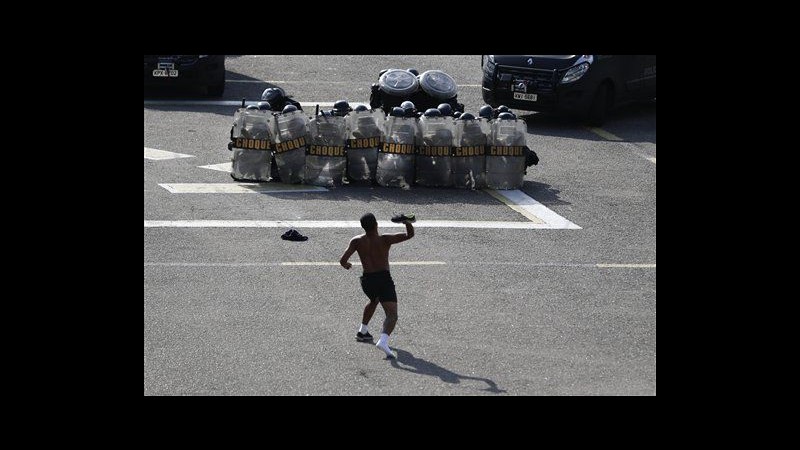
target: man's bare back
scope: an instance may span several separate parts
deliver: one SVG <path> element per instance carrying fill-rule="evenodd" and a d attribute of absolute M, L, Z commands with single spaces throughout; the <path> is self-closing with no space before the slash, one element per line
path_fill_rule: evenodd
<path fill-rule="evenodd" d="M 414 236 L 414 229 L 410 222 L 404 221 L 406 228 L 406 233 L 379 234 L 376 228 L 365 233 L 352 238 L 348 247 L 340 260 L 340 264 L 348 270 L 353 265 L 347 261 L 353 253 L 357 252 L 361 261 L 364 273 L 371 273 L 389 270 L 389 252 L 391 245 L 410 239 Z"/>

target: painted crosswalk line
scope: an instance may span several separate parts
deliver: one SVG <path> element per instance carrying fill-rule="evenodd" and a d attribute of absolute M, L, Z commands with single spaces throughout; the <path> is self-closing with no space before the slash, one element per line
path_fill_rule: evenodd
<path fill-rule="evenodd" d="M 144 220 L 144 228 L 293 228 L 343 228 L 362 229 L 360 221 L 312 220 Z M 557 228 L 547 223 L 536 223 L 529 221 L 469 221 L 447 220 L 419 220 L 414 223 L 415 228 L 462 228 L 485 229 L 550 229 Z M 386 221 L 378 221 L 379 226 L 385 228 L 402 228 L 404 225 Z"/>
<path fill-rule="evenodd" d="M 156 267 L 258 267 L 281 266 L 330 266 L 337 267 L 341 264 L 337 261 L 306 261 L 270 262 L 264 261 L 254 262 L 250 261 L 234 262 L 199 262 L 193 261 L 149 262 L 145 261 L 143 266 Z M 481 266 L 514 266 L 537 267 L 582 268 L 619 268 L 656 269 L 656 264 L 630 263 L 587 263 L 565 262 L 537 262 L 515 261 L 481 261 Z M 390 265 L 409 266 L 475 266 L 474 262 L 454 261 L 450 262 L 444 261 L 392 261 Z M 359 261 L 350 262 L 355 266 L 361 265 Z"/>
<path fill-rule="evenodd" d="M 144 147 L 144 158 L 152 160 L 165 160 L 181 158 L 194 157 L 194 155 L 191 155 L 173 152 L 166 151 L 152 148 Z"/>
<path fill-rule="evenodd" d="M 548 226 L 541 228 L 574 229 L 581 229 L 581 227 L 559 215 L 520 190 L 494 190 L 488 189 L 485 191 L 530 220 L 538 224 L 544 224 Z"/>
<path fill-rule="evenodd" d="M 275 183 L 268 183 L 158 183 L 161 187 L 172 193 L 179 194 L 249 194 L 280 192 L 329 192 L 326 188 L 317 186 Z"/>
<path fill-rule="evenodd" d="M 232 168 L 232 163 L 230 162 L 227 162 L 223 163 L 209 165 L 199 166 L 197 167 L 207 169 L 218 171 L 227 172 L 231 172 Z"/>

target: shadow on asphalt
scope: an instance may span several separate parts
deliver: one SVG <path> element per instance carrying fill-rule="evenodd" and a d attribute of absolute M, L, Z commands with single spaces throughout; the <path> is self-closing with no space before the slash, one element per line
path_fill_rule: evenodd
<path fill-rule="evenodd" d="M 561 190 L 553 188 L 551 185 L 545 183 L 533 181 L 525 181 L 521 190 L 534 199 L 545 206 L 560 205 L 571 205 L 571 203 L 563 200 L 558 195 Z"/>
<path fill-rule="evenodd" d="M 587 131 L 588 125 L 576 118 L 546 113 L 532 113 L 520 111 L 518 117 L 526 122 L 527 132 L 533 135 L 541 135 L 595 141 L 602 141 L 606 139 Z M 651 135 L 655 136 L 656 101 L 627 104 L 619 107 L 610 112 L 605 123 L 601 128 L 623 126 L 627 123 L 634 123 L 648 131 L 648 127 L 653 129 Z M 627 141 L 625 133 L 618 133 L 623 140 Z"/>
<path fill-rule="evenodd" d="M 501 203 L 487 193 L 476 190 L 453 188 L 438 188 L 414 186 L 407 190 L 394 187 L 384 187 L 373 185 L 354 184 L 332 188 L 337 194 L 332 196 L 329 192 L 309 192 L 303 193 L 302 200 L 345 201 L 383 201 L 399 205 L 415 205 L 426 206 L 438 204 L 461 204 L 495 206 Z M 553 188 L 550 184 L 532 181 L 525 181 L 521 190 L 534 199 L 546 206 L 555 205 L 570 205 L 571 203 L 560 199 L 558 194 L 560 190 Z M 289 200 L 294 200 L 298 199 L 297 193 L 264 192 L 271 197 Z M 268 186 L 270 182 L 265 182 L 255 187 Z"/>
<path fill-rule="evenodd" d="M 480 390 L 496 394 L 505 393 L 508 391 L 499 388 L 495 382 L 487 378 L 469 376 L 461 375 L 440 366 L 435 363 L 416 357 L 410 352 L 394 347 L 391 348 L 397 352 L 397 359 L 389 359 L 393 367 L 403 370 L 418 374 L 437 377 L 447 383 L 458 384 L 463 380 L 474 380 L 483 382 L 487 384 L 486 388 Z"/>

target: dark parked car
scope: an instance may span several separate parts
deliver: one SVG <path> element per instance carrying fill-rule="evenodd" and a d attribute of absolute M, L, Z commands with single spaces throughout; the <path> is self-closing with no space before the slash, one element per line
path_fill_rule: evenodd
<path fill-rule="evenodd" d="M 514 109 L 563 113 L 581 117 L 596 125 L 602 124 L 608 111 L 615 106 L 631 101 L 652 99 L 656 97 L 656 55 L 482 55 L 482 68 L 483 72 L 482 91 L 484 101 L 495 108 L 502 104 Z"/>
<path fill-rule="evenodd" d="M 225 86 L 225 55 L 144 55 L 144 86 L 193 86 L 206 87 L 209 96 L 219 97 L 223 94 Z"/>

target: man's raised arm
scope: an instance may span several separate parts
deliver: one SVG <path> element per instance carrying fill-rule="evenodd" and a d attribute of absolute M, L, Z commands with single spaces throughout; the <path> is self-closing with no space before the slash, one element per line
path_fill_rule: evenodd
<path fill-rule="evenodd" d="M 414 227 L 410 221 L 406 220 L 401 223 L 404 223 L 406 227 L 406 233 L 397 233 L 388 235 L 390 244 L 394 244 L 408 240 L 414 237 L 415 233 Z"/>

